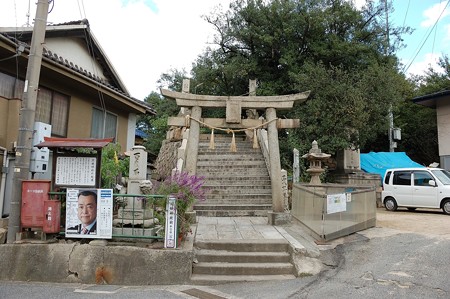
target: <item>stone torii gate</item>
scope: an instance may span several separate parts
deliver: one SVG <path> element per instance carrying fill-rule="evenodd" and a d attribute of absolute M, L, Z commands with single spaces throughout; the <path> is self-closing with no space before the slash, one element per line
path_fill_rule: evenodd
<path fill-rule="evenodd" d="M 167 98 L 175 99 L 178 106 L 182 108 L 186 107 L 191 109 L 190 116 L 169 117 L 168 122 L 168 126 L 185 127 L 189 127 L 189 136 L 186 148 L 186 157 L 185 170 L 192 174 L 196 174 L 196 168 L 198 153 L 200 133 L 200 125 L 215 128 L 224 128 L 232 130 L 243 129 L 267 128 L 268 138 L 269 160 L 269 170 L 271 179 L 272 195 L 272 208 L 274 213 L 282 213 L 284 210 L 284 200 L 282 188 L 280 155 L 279 152 L 278 129 L 299 127 L 300 121 L 297 119 L 278 119 L 275 111 L 285 109 L 291 109 L 296 101 L 301 103 L 306 101 L 309 95 L 309 91 L 300 93 L 280 96 L 256 96 L 256 80 L 250 80 L 249 87 L 249 96 L 225 96 L 203 95 L 193 94 L 189 93 L 189 88 L 190 82 L 188 79 L 183 80 L 183 92 L 177 92 L 165 89 L 161 89 L 161 94 Z M 202 118 L 202 108 L 226 108 L 226 118 Z M 266 114 L 266 119 L 241 119 L 242 109 L 264 109 Z"/>

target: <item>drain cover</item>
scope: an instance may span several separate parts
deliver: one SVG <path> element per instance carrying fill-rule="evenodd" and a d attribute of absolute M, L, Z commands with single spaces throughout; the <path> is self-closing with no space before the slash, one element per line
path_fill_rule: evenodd
<path fill-rule="evenodd" d="M 103 294 L 112 294 L 117 292 L 117 291 L 122 288 L 120 286 L 108 285 L 92 285 L 94 286 L 90 286 L 83 289 L 77 289 L 73 292 L 78 293 L 84 293 Z"/>
<path fill-rule="evenodd" d="M 201 299 L 225 299 L 227 298 L 223 297 L 210 293 L 204 291 L 199 289 L 193 288 L 192 289 L 188 289 L 183 291 L 182 292 L 194 297 Z"/>

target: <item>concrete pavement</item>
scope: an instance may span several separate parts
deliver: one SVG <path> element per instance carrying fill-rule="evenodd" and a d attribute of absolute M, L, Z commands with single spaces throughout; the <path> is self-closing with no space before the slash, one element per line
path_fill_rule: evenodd
<path fill-rule="evenodd" d="M 268 223 L 268 217 L 210 217 L 198 216 L 196 229 L 195 240 L 203 241 L 218 240 L 230 241 L 237 240 L 278 240 L 283 239 L 290 243 L 295 252 L 304 254 L 311 257 L 319 257 L 320 245 L 316 245 L 313 238 L 301 227 L 294 223 L 289 225 L 279 226 L 273 226 Z"/>

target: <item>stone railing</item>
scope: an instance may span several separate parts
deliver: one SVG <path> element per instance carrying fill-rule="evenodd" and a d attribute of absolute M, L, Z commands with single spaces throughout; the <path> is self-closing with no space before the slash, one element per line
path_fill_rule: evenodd
<path fill-rule="evenodd" d="M 267 168 L 269 172 L 269 176 L 271 177 L 270 160 L 269 154 L 268 139 L 267 130 L 263 129 L 258 129 L 257 131 L 257 135 L 258 141 L 262 151 L 266 165 Z"/>
<path fill-rule="evenodd" d="M 271 174 L 270 161 L 267 130 L 263 129 L 258 129 L 257 132 L 257 136 L 259 144 L 263 154 L 267 169 L 268 169 L 269 174 L 270 178 L 272 178 Z M 282 187 L 284 202 L 284 208 L 287 212 L 289 209 L 289 199 L 288 180 L 287 171 L 282 169 L 281 173 L 280 174 L 282 181 Z"/>

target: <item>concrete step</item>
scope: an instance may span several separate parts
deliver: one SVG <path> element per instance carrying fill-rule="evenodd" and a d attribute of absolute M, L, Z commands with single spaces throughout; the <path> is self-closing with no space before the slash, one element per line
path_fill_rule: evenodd
<path fill-rule="evenodd" d="M 206 178 L 208 178 L 212 176 L 220 177 L 224 177 L 226 178 L 232 176 L 244 177 L 248 175 L 255 176 L 262 176 L 267 175 L 268 177 L 268 173 L 267 169 L 259 168 L 252 168 L 218 169 L 214 169 L 214 167 L 209 167 L 211 168 L 205 169 L 199 168 L 197 172 L 198 175 L 203 176 Z"/>
<path fill-rule="evenodd" d="M 206 159 L 204 158 L 209 157 L 212 159 L 219 159 L 219 160 L 224 158 L 233 157 L 234 159 L 238 159 L 255 158 L 261 159 L 260 154 L 261 150 L 259 149 L 239 149 L 235 152 L 230 151 L 228 148 L 224 149 L 217 149 L 213 150 L 207 149 L 203 149 L 199 148 L 198 154 L 198 158 L 201 160 Z"/>
<path fill-rule="evenodd" d="M 259 184 L 266 185 L 270 185 L 270 178 L 266 175 L 252 175 L 254 176 L 236 177 L 205 177 L 205 184 L 212 185 L 224 185 L 222 184 L 230 185 L 241 184 L 250 185 Z"/>
<path fill-rule="evenodd" d="M 281 280 L 296 279 L 295 275 L 213 275 L 193 274 L 191 277 L 191 283 L 195 285 L 213 285 L 229 283 L 240 282 L 268 281 Z"/>
<path fill-rule="evenodd" d="M 195 284 L 202 284 L 206 285 L 237 281 L 257 281 L 270 280 L 295 279 L 295 268 L 291 262 L 290 250 L 289 243 L 283 239 L 265 239 L 263 240 L 235 240 L 231 241 L 223 240 L 213 240 L 205 241 L 197 240 L 194 244 L 196 261 L 193 265 L 193 270 L 191 278 L 191 282 Z"/>
<path fill-rule="evenodd" d="M 232 205 L 226 204 L 219 204 L 213 203 L 215 204 L 207 203 L 206 203 L 195 204 L 194 209 L 205 210 L 221 210 L 219 209 L 228 210 L 249 210 L 256 209 L 267 210 L 271 210 L 272 206 L 272 203 L 264 204 L 236 204 Z"/>
<path fill-rule="evenodd" d="M 227 162 L 231 161 L 229 160 L 236 161 L 251 162 L 256 163 L 256 162 L 260 163 L 264 161 L 263 157 L 256 154 L 242 155 L 219 155 L 205 154 L 201 155 L 199 154 L 197 158 L 198 163 L 199 162 L 210 161 L 218 163 Z"/>
<path fill-rule="evenodd" d="M 230 240 L 196 240 L 194 246 L 196 249 L 203 250 L 223 250 L 233 252 L 289 252 L 289 244 L 286 240 L 282 239 L 265 239 L 261 240 L 233 240 L 230 244 Z"/>
<path fill-rule="evenodd" d="M 216 133 L 215 131 L 214 137 L 215 141 L 221 142 L 219 141 L 223 140 L 231 140 L 232 136 L 232 134 L 224 134 Z M 246 139 L 246 135 L 244 134 L 235 134 L 235 138 L 236 142 L 241 141 L 245 141 Z M 209 134 L 200 134 L 199 138 L 201 142 L 202 141 L 209 141 L 211 135 Z"/>
<path fill-rule="evenodd" d="M 290 263 L 234 263 L 212 262 L 201 262 L 193 265 L 193 274 L 225 275 L 266 275 L 269 273 L 272 275 L 279 275 L 294 274 L 294 266 Z"/>
<path fill-rule="evenodd" d="M 198 262 L 218 262 L 218 261 L 226 263 L 260 263 L 261 261 L 274 263 L 290 263 L 291 255 L 287 252 L 235 252 L 216 250 L 198 250 L 195 254 Z"/>
<path fill-rule="evenodd" d="M 212 166 L 217 167 L 224 167 L 222 168 L 231 167 L 237 167 L 235 166 L 244 167 L 262 167 L 266 168 L 265 160 L 261 159 L 257 160 L 251 160 L 245 159 L 238 161 L 240 160 L 232 160 L 228 159 L 218 160 L 213 160 L 209 159 L 207 160 L 198 160 L 197 164 L 197 168 L 200 167 L 208 167 Z M 239 163 L 236 162 L 239 161 Z"/>
<path fill-rule="evenodd" d="M 201 155 L 210 155 L 213 157 L 218 155 L 233 156 L 242 156 L 240 155 L 248 156 L 255 153 L 261 152 L 261 149 L 257 148 L 252 148 L 251 146 L 241 145 L 237 144 L 239 145 L 236 145 L 236 152 L 232 151 L 230 146 L 229 145 L 223 146 L 217 146 L 213 149 L 205 147 L 199 147 L 198 150 L 198 154 Z"/>
<path fill-rule="evenodd" d="M 255 203 L 259 203 L 267 201 L 271 201 L 272 197 L 272 193 L 270 189 L 262 190 L 256 190 L 254 189 L 250 194 L 250 190 L 240 190 L 240 192 L 229 192 L 225 190 L 219 191 L 221 190 L 215 190 L 208 193 L 206 197 L 207 201 L 212 200 L 223 201 L 224 199 L 232 201 L 234 203 L 240 200 L 245 200 L 245 204 L 253 202 Z"/>
<path fill-rule="evenodd" d="M 269 175 L 266 173 L 248 174 L 245 176 L 223 176 L 217 177 L 219 176 L 214 176 L 210 173 L 207 173 L 201 174 L 197 172 L 197 175 L 202 176 L 204 177 L 205 181 L 216 181 L 218 180 L 226 182 L 231 182 L 240 181 L 244 183 L 244 182 L 251 181 L 259 181 L 261 180 L 270 181 Z"/>
<path fill-rule="evenodd" d="M 237 152 L 230 152 L 231 139 L 231 135 L 223 135 L 215 137 L 215 149 L 209 149 L 209 141 L 210 135 L 206 134 L 200 137 L 200 144 L 196 170 L 198 175 L 204 177 L 205 181 L 205 185 L 209 190 L 206 201 L 198 204 L 194 208 L 198 216 L 214 216 L 218 217 L 233 216 L 266 216 L 272 205 L 272 192 L 270 179 L 265 161 L 260 148 L 254 149 L 252 142 L 246 140 L 246 135 L 236 136 Z"/>
<path fill-rule="evenodd" d="M 205 208 L 204 206 L 198 207 L 194 207 L 194 210 L 197 216 L 216 217 L 267 217 L 267 213 L 272 210 L 272 205 L 262 205 L 256 208 L 254 204 L 251 208 L 245 209 L 236 209 L 235 206 L 227 205 L 228 208 L 221 207 L 215 208 L 212 205 L 211 208 Z"/>
<path fill-rule="evenodd" d="M 256 193 L 251 194 L 247 194 L 243 193 L 239 194 L 208 194 L 207 199 L 206 197 L 205 203 L 212 204 L 217 204 L 219 203 L 226 204 L 228 203 L 233 205 L 240 204 L 246 204 L 244 205 L 253 204 L 264 204 L 272 202 L 272 198 L 271 194 L 267 193 L 255 194 Z"/>
<path fill-rule="evenodd" d="M 264 167 L 239 166 L 234 166 L 236 167 L 230 166 L 222 167 L 218 165 L 213 167 L 213 165 L 209 167 L 201 166 L 197 168 L 197 172 L 205 175 L 210 174 L 214 174 L 221 175 L 224 177 L 236 176 L 236 175 L 240 177 L 248 175 L 253 175 L 253 176 L 257 175 L 261 176 L 268 175 L 267 169 Z"/>
<path fill-rule="evenodd" d="M 271 189 L 271 184 L 270 180 L 264 180 L 246 181 L 237 179 L 233 180 L 217 179 L 214 180 L 205 180 L 204 184 L 205 188 L 209 188 L 210 191 L 216 189 L 216 187 L 219 191 L 221 189 L 234 188 L 238 187 L 239 188 L 259 188 L 264 187 L 264 189 Z"/>
<path fill-rule="evenodd" d="M 271 193 L 261 194 L 257 193 L 237 194 L 214 194 L 213 192 L 209 192 L 211 193 L 208 193 L 206 201 L 211 200 L 216 201 L 220 201 L 227 200 L 231 202 L 234 202 L 245 201 L 245 203 L 261 203 L 272 200 L 272 195 Z"/>
<path fill-rule="evenodd" d="M 239 184 L 233 184 L 235 185 L 229 184 L 204 184 L 203 186 L 206 188 L 214 189 L 209 193 L 214 193 L 215 191 L 220 192 L 225 192 L 233 194 L 234 193 L 243 193 L 251 191 L 258 191 L 266 193 L 266 191 L 272 192 L 271 191 L 271 187 L 269 183 L 269 185 L 257 184 L 257 182 L 254 182 L 256 183 L 251 185 Z"/>
<path fill-rule="evenodd" d="M 193 208 L 195 209 L 197 217 L 198 216 L 215 217 L 267 217 L 267 213 L 272 209 L 259 209 L 246 210 L 226 209 L 220 209 L 216 210 L 210 209 L 206 210 Z"/>
<path fill-rule="evenodd" d="M 201 148 L 203 149 L 214 150 L 219 148 L 230 149 L 232 140 L 230 139 L 215 140 L 214 144 L 214 148 L 210 148 L 210 143 L 209 141 L 205 142 L 201 141 L 199 143 L 199 149 Z M 252 142 L 243 140 L 234 141 L 237 148 L 255 149 L 253 148 L 253 144 Z"/>

